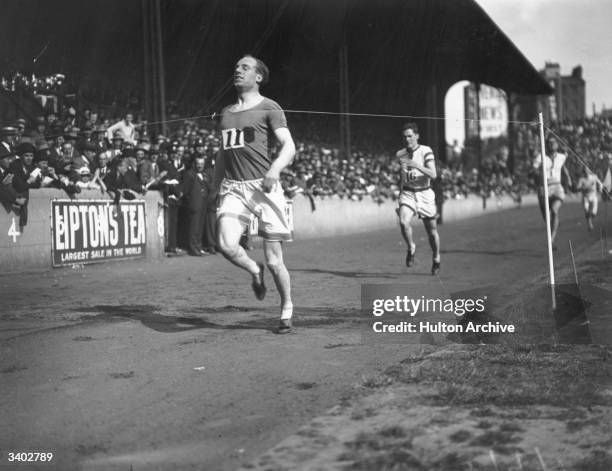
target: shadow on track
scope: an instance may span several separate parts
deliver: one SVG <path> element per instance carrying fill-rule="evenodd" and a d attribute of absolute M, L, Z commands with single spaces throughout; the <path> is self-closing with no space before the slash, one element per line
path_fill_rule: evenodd
<path fill-rule="evenodd" d="M 377 272 L 346 271 L 332 270 L 328 270 L 309 268 L 310 269 L 302 268 L 291 268 L 290 271 L 293 272 L 316 273 L 317 274 L 331 274 L 331 275 L 349 278 L 384 278 L 393 279 L 402 274 L 400 273 L 393 273 L 389 272 L 385 273 Z"/>
<path fill-rule="evenodd" d="M 534 257 L 534 258 L 542 256 L 542 252 L 538 252 L 527 250 L 518 250 L 514 249 L 508 250 L 484 250 L 462 249 L 442 249 L 440 254 L 463 254 L 461 253 L 470 254 L 490 255 L 499 256 L 506 256 L 510 255 L 522 257 Z"/>
<path fill-rule="evenodd" d="M 84 320 L 92 321 L 99 320 L 106 321 L 120 319 L 126 319 L 139 321 L 145 326 L 158 332 L 167 333 L 173 333 L 199 329 L 238 330 L 260 330 L 275 331 L 269 319 L 260 319 L 234 324 L 221 324 L 209 321 L 204 318 L 167 315 L 162 313 L 162 309 L 156 306 L 148 305 L 97 305 L 85 309 L 79 308 L 79 312 L 86 312 L 99 313 L 94 316 L 85 316 Z M 227 306 L 223 308 L 217 308 L 214 312 L 238 312 L 255 311 L 255 308 L 244 308 L 232 306 Z"/>
<path fill-rule="evenodd" d="M 263 330 L 276 333 L 276 326 L 277 318 L 272 315 L 230 324 L 225 324 L 214 322 L 205 318 L 198 317 L 176 316 L 164 314 L 161 308 L 151 305 L 97 305 L 86 308 L 78 308 L 79 312 L 97 313 L 93 316 L 84 316 L 82 320 L 91 321 L 136 320 L 152 330 L 164 333 L 173 333 L 201 329 L 228 330 Z M 296 327 L 314 327 L 359 321 L 359 310 L 319 308 L 315 307 L 295 307 L 297 320 Z M 232 306 L 232 305 L 220 307 L 202 307 L 194 308 L 192 312 L 208 314 L 226 314 L 252 312 L 261 312 L 262 308 Z"/>

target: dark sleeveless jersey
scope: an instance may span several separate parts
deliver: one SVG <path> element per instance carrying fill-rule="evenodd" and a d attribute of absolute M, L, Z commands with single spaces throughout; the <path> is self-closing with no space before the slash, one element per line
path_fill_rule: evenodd
<path fill-rule="evenodd" d="M 264 97 L 260 103 L 247 110 L 236 112 L 230 111 L 231 105 L 222 110 L 219 124 L 222 154 L 225 167 L 225 178 L 233 180 L 251 180 L 263 178 L 272 163 L 270 145 L 275 139 L 273 131 L 279 128 L 287 127 L 287 122 L 283 111 L 279 105 L 274 101 Z"/>

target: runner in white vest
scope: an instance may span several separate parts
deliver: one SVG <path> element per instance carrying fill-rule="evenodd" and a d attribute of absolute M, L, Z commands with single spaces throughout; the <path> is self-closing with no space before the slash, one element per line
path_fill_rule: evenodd
<path fill-rule="evenodd" d="M 546 154 L 544 157 L 544 167 L 547 176 L 548 196 L 548 202 L 550 213 L 551 239 L 553 244 L 553 250 L 556 250 L 555 241 L 559 225 L 559 212 L 565 197 L 565 191 L 562 180 L 565 178 L 567 186 L 571 187 L 571 178 L 564 165 L 567 158 L 565 154 L 558 152 L 558 145 L 557 140 L 553 137 L 549 137 L 546 141 Z M 544 185 L 542 180 L 538 194 L 538 198 L 542 216 L 545 217 Z M 541 172 L 541 156 L 538 156 L 533 165 Z"/>

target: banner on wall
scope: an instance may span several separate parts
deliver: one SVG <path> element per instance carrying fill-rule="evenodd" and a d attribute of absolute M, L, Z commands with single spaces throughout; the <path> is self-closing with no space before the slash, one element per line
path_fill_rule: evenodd
<path fill-rule="evenodd" d="M 54 267 L 76 264 L 81 264 L 112 260 L 144 257 L 146 248 L 146 224 L 145 201 L 121 201 L 118 205 L 108 200 L 51 200 L 52 263 Z"/>

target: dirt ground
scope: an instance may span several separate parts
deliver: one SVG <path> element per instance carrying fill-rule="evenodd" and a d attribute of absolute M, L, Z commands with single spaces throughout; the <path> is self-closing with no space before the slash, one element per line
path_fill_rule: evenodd
<path fill-rule="evenodd" d="M 114 470 L 229 470 L 241 467 L 263 469 L 477 469 L 597 469 L 593 463 L 609 464 L 610 397 L 609 350 L 596 346 L 557 347 L 560 332 L 544 308 L 528 323 L 530 336 L 551 349 L 523 346 L 521 341 L 481 346 L 439 336 L 409 344 L 363 342 L 359 292 L 363 283 L 400 283 L 443 295 L 463 290 L 486 289 L 510 317 L 516 305 L 532 306 L 525 287 L 546 282 L 547 265 L 543 224 L 536 208 L 522 208 L 441 226 L 443 262 L 440 279 L 431 277 L 429 251 L 422 229 L 418 229 L 417 265 L 411 269 L 403 267 L 405 249 L 398 230 L 336 238 L 292 242 L 286 246 L 286 261 L 292 275 L 296 332 L 282 337 L 273 333 L 278 319 L 278 295 L 272 286 L 264 302 L 255 301 L 249 287 L 249 277 L 218 256 L 173 258 L 154 263 L 132 261 L 0 276 L 2 303 L 0 314 L 0 412 L 3 418 L 0 445 L 3 469 Z M 568 238 L 586 291 L 595 293 L 588 308 L 597 315 L 597 332 L 591 332 L 590 341 L 599 340 L 609 327 L 606 289 L 610 289 L 609 255 L 598 231 L 587 233 L 578 204 L 568 204 L 563 210 L 556 264 L 558 283 L 573 283 Z M 52 464 L 9 464 L 7 452 L 53 452 Z M 535 392 L 519 390 L 513 403 L 510 385 L 528 385 L 537 377 L 547 378 Z M 468 378 L 456 385 L 455 374 L 463 368 Z M 569 389 L 559 400 L 552 392 Z M 508 391 L 496 397 L 489 388 Z M 591 467 L 570 467 L 582 461 Z M 489 365 L 491 357 L 506 359 Z M 319 436 L 312 427 L 325 429 Z M 549 391 L 537 401 L 540 390 Z"/>

